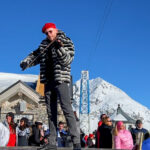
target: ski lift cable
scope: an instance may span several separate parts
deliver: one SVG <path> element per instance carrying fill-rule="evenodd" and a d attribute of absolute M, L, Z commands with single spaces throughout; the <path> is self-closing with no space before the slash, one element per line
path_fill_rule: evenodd
<path fill-rule="evenodd" d="M 106 16 L 108 8 L 110 1 L 108 0 L 108 2 L 105 7 L 104 12 L 104 16 L 103 14 L 102 21 L 103 21 L 102 24 L 104 23 Z M 96 42 L 94 43 L 97 43 L 98 38 L 101 31 L 101 23 L 100 21 L 98 28 L 98 30 L 96 36 Z"/>
<path fill-rule="evenodd" d="M 113 0 L 110 0 L 105 8 L 106 8 L 104 12 L 105 12 L 103 18 L 102 26 L 99 26 L 99 30 L 98 37 L 97 37 L 94 50 L 92 50 L 92 54 L 94 55 L 96 52 L 98 45 L 99 44 L 101 39 L 102 39 L 102 35 L 104 30 L 107 19 L 111 11 L 110 11 L 112 6 Z M 92 55 L 90 55 L 89 59 L 88 60 L 88 64 L 89 62 L 88 66 L 90 69 L 90 67 L 92 60 L 93 57 L 91 57 Z"/>
<path fill-rule="evenodd" d="M 93 56 L 96 52 L 97 48 L 101 41 L 103 32 L 104 30 L 107 19 L 111 11 L 112 6 L 113 2 L 113 0 L 112 0 L 108 1 L 108 2 L 105 8 L 103 17 L 102 21 L 103 19 L 102 24 L 102 28 L 99 24 L 99 26 L 96 36 L 97 37 L 96 40 L 94 50 L 90 50 L 88 59 L 87 62 L 88 60 L 87 64 L 87 68 L 89 68 L 88 71 L 90 69 L 92 62 L 93 57 L 92 54 Z"/>

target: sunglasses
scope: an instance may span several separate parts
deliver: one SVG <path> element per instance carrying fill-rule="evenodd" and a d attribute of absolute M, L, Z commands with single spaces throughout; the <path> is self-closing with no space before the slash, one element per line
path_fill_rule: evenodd
<path fill-rule="evenodd" d="M 112 122 L 111 119 L 110 121 L 106 121 L 108 122 Z"/>
<path fill-rule="evenodd" d="M 49 34 L 47 33 L 52 33 L 54 31 L 51 30 L 47 32 L 44 33 L 47 35 Z"/>

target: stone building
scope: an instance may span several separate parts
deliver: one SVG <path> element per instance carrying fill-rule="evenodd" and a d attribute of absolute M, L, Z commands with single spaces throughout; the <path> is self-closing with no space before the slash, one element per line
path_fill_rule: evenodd
<path fill-rule="evenodd" d="M 27 117 L 31 123 L 31 124 L 38 120 L 42 121 L 43 123 L 48 125 L 47 112 L 44 96 L 44 85 L 40 84 L 40 80 L 38 79 L 37 83 L 27 83 L 20 80 L 10 86 L 0 93 L 0 121 L 4 121 L 8 112 L 13 112 L 15 115 L 15 122 L 19 122 L 19 120 L 23 117 Z M 61 121 L 65 123 L 66 123 L 66 121 L 60 106 L 59 101 L 58 104 L 58 109 L 57 107 L 58 113 L 58 122 Z"/>
<path fill-rule="evenodd" d="M 31 123 L 32 123 L 37 120 L 40 120 L 47 124 L 47 117 L 46 108 L 43 97 L 37 92 L 36 91 L 34 86 L 34 88 L 23 82 L 19 80 L 15 83 L 0 93 L 0 119 L 2 122 L 5 118 L 7 113 L 9 112 L 13 112 L 15 115 L 15 119 L 16 123 L 18 121 L 23 117 L 27 117 Z"/>
<path fill-rule="evenodd" d="M 15 115 L 15 122 L 19 122 L 19 120 L 23 117 L 27 117 L 31 123 L 31 124 L 38 120 L 42 121 L 43 123 L 48 125 L 47 109 L 45 104 L 44 93 L 44 84 L 41 84 L 40 81 L 40 76 L 37 81 L 38 82 L 24 82 L 20 80 L 19 80 L 15 83 L 12 85 L 11 85 L 2 91 L 0 93 L 0 122 L 5 120 L 7 112 L 13 112 Z M 60 106 L 59 100 L 58 99 L 57 112 L 57 117 L 58 121 L 56 122 L 60 122 L 60 121 L 65 123 L 65 127 L 67 127 L 66 121 L 64 115 Z M 73 99 L 73 86 L 71 81 L 70 88 L 70 97 L 72 101 Z"/>

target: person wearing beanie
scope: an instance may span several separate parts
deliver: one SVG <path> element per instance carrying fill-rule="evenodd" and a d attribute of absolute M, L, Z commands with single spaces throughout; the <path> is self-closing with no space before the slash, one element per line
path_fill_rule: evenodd
<path fill-rule="evenodd" d="M 19 146 L 28 146 L 28 141 L 30 133 L 30 130 L 28 124 L 28 119 L 25 117 L 23 117 L 22 119 L 21 117 L 20 124 L 21 125 L 17 126 L 16 131 L 18 141 L 17 144 Z"/>
<path fill-rule="evenodd" d="M 41 121 L 39 121 L 41 120 L 37 121 L 36 120 L 35 125 L 32 126 L 32 133 L 30 137 L 29 138 L 29 145 L 32 146 L 40 146 L 42 143 L 43 145 L 44 135 L 41 134 L 42 129 L 42 125 L 43 125 Z"/>
<path fill-rule="evenodd" d="M 117 149 L 127 149 L 131 150 L 130 149 L 132 150 L 133 148 L 133 141 L 131 133 L 127 130 L 126 130 L 123 122 L 122 121 L 118 121 L 116 124 L 114 131 L 114 138 L 113 136 L 114 140 L 113 138 L 114 142 L 114 148 Z"/>
<path fill-rule="evenodd" d="M 5 126 L 5 128 L 6 126 L 9 131 L 10 135 L 9 136 L 9 140 L 7 144 L 8 147 L 12 147 L 16 146 L 16 141 L 17 143 L 16 136 L 16 124 L 14 122 L 14 113 L 10 112 L 6 114 L 6 119 L 3 123 Z"/>
<path fill-rule="evenodd" d="M 45 86 L 45 100 L 47 108 L 49 127 L 50 131 L 49 142 L 49 146 L 52 147 L 56 147 L 57 133 L 56 134 L 57 128 L 57 99 L 61 100 L 60 101 L 61 107 L 65 116 L 70 133 L 73 143 L 75 149 L 80 149 L 80 136 L 77 130 L 76 122 L 74 114 L 72 108 L 71 103 L 71 99 L 69 86 L 71 82 L 71 74 L 70 76 L 71 68 L 71 64 L 74 58 L 74 45 L 70 38 L 66 36 L 66 34 L 62 31 L 57 29 L 56 25 L 53 23 L 47 23 L 43 26 L 42 31 L 46 36 L 46 37 L 41 43 L 37 49 L 31 53 L 20 63 L 20 67 L 24 70 L 30 67 L 40 64 L 40 82 L 44 84 Z"/>
<path fill-rule="evenodd" d="M 95 141 L 94 134 L 92 134 L 90 133 L 88 138 L 87 141 L 88 148 L 94 148 L 95 146 Z"/>
<path fill-rule="evenodd" d="M 6 115 L 6 119 L 8 116 L 12 118 L 13 121 L 14 119 L 14 113 L 12 112 L 8 112 Z"/>
<path fill-rule="evenodd" d="M 137 145 L 138 147 L 139 143 L 139 142 L 142 136 L 142 141 L 148 138 L 146 137 L 149 137 L 149 133 L 147 129 L 143 128 L 143 124 L 141 120 L 136 120 L 135 126 L 137 127 L 133 129 L 132 128 L 131 132 L 133 139 L 134 145 Z"/>

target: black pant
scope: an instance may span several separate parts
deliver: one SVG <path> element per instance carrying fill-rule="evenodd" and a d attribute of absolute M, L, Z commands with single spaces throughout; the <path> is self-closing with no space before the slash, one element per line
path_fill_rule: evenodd
<path fill-rule="evenodd" d="M 45 85 L 45 97 L 47 108 L 48 119 L 49 123 L 50 135 L 49 140 L 50 144 L 55 145 L 56 145 L 56 141 L 57 137 L 56 133 L 57 125 L 57 99 L 61 100 L 60 101 L 60 104 L 66 119 L 68 127 L 69 127 L 69 133 L 70 133 L 74 144 L 79 143 L 80 143 L 80 140 L 79 135 L 77 131 L 77 129 L 75 117 L 72 109 L 70 97 L 69 87 L 67 83 L 65 83 L 57 84 L 53 82 L 49 82 L 49 83 Z"/>

